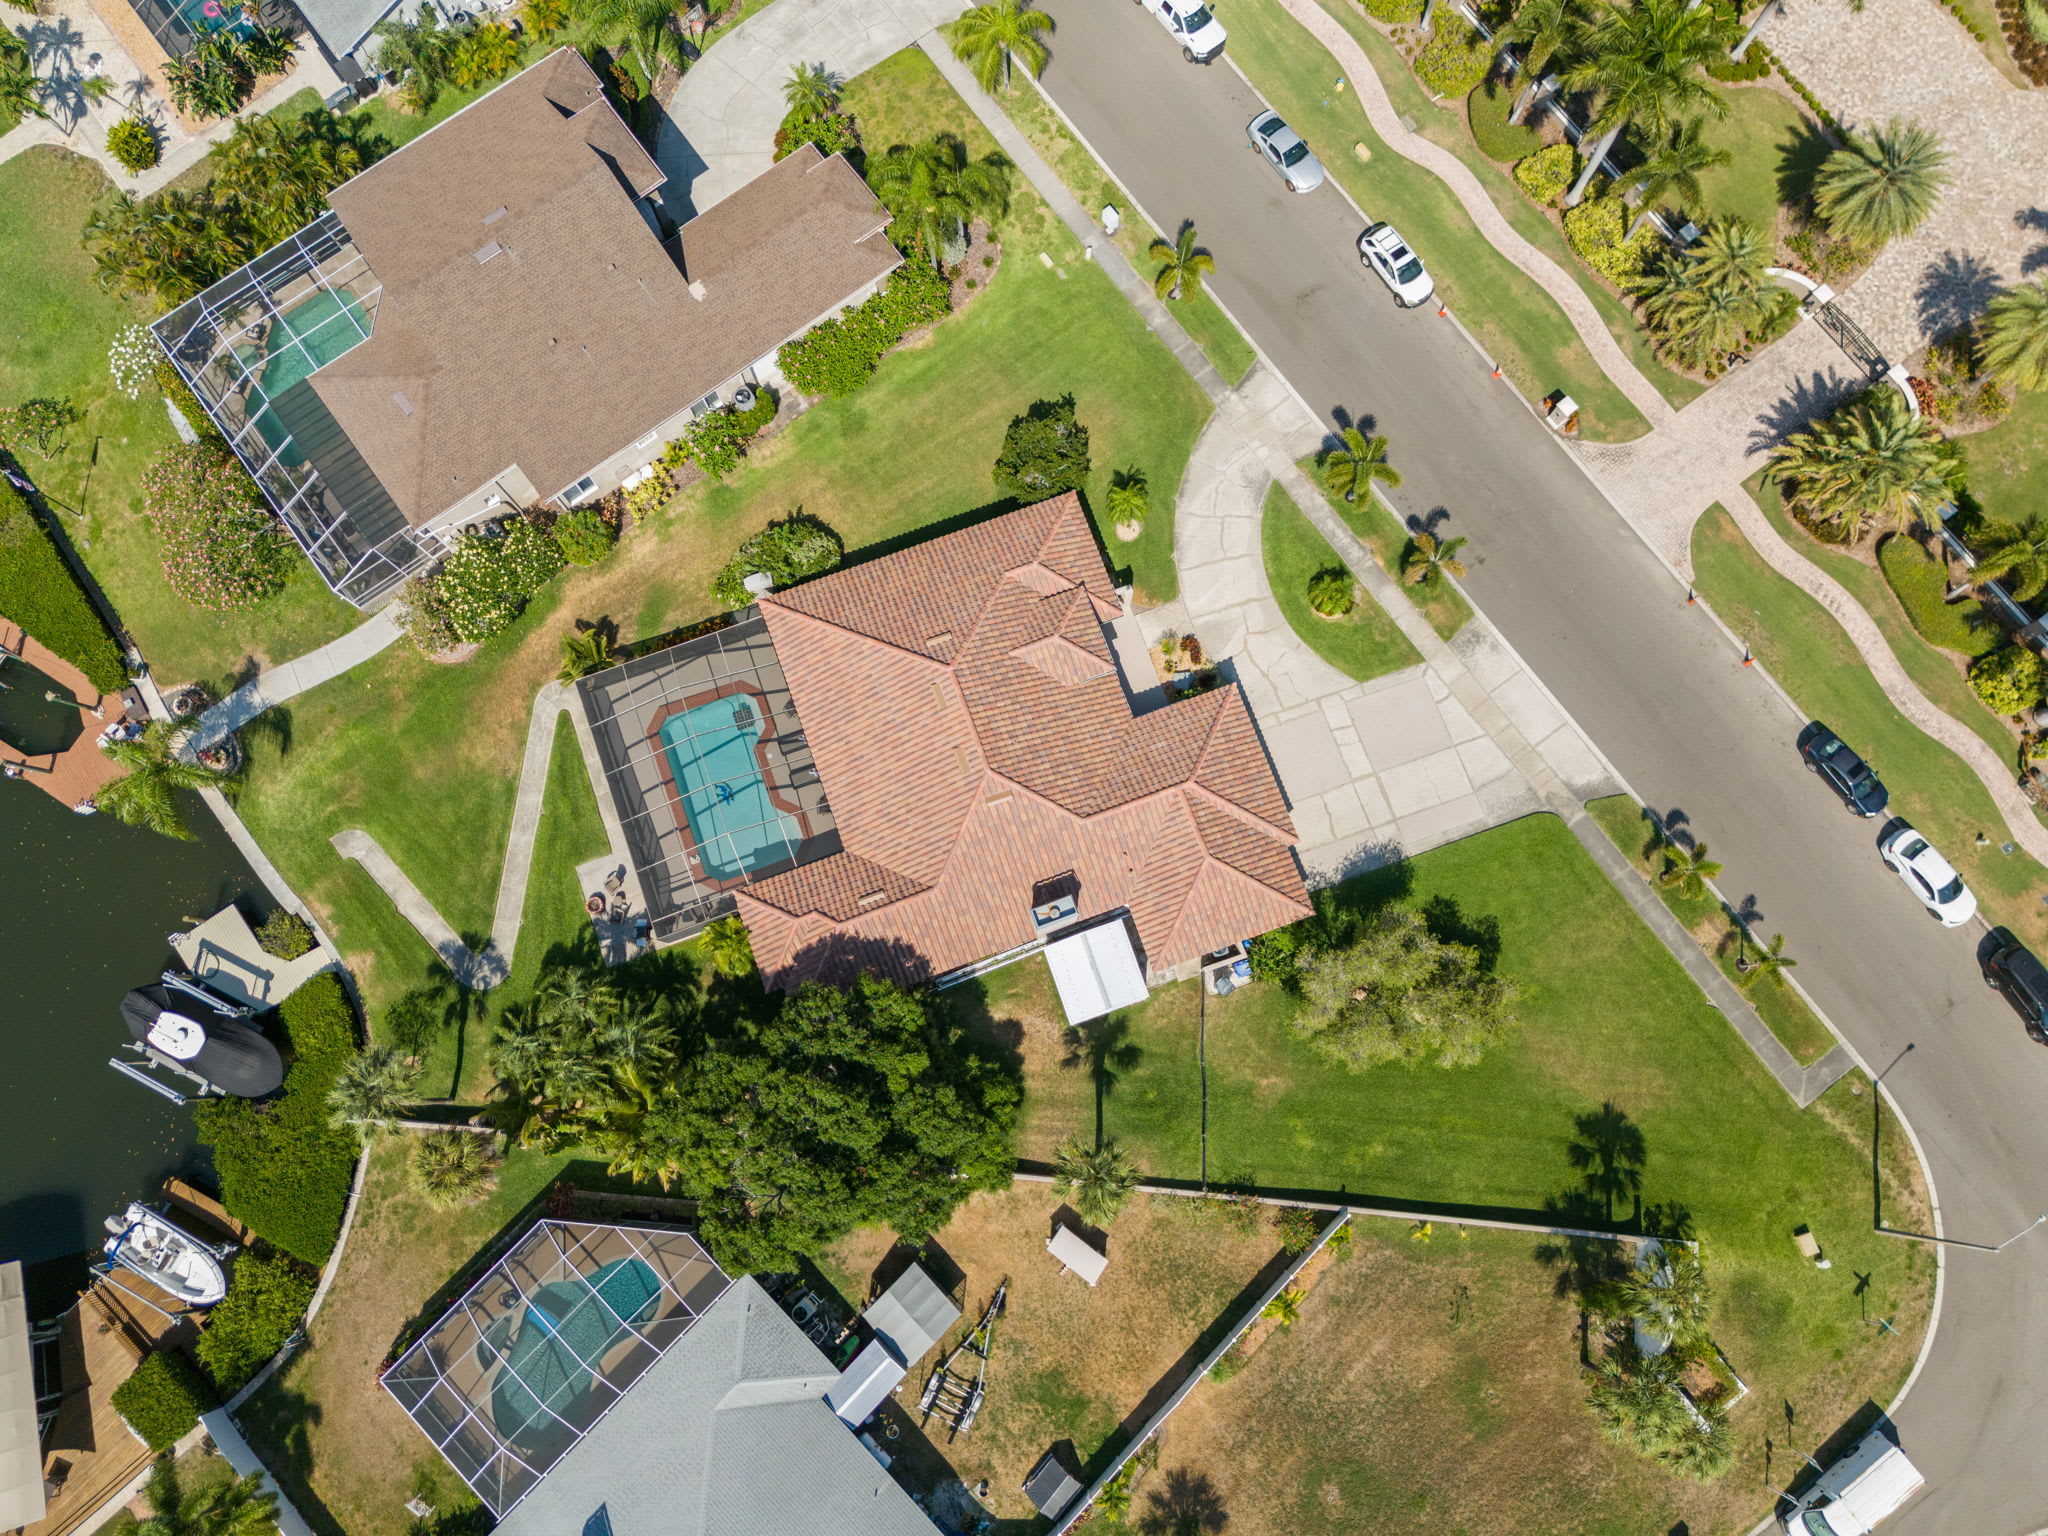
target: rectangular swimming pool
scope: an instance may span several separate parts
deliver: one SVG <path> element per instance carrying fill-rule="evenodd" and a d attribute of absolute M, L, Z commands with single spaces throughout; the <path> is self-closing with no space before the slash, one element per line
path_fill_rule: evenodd
<path fill-rule="evenodd" d="M 758 742 L 771 725 L 753 696 L 742 693 L 712 700 L 668 716 L 658 729 L 675 785 L 705 875 L 724 882 L 794 858 L 804 834 L 799 820 L 773 803 L 757 753 Z"/>

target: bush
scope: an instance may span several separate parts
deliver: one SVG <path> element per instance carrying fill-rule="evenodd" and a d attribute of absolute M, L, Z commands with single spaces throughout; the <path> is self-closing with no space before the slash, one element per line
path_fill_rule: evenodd
<path fill-rule="evenodd" d="M 245 1250 L 234 1259 L 227 1296 L 211 1313 L 194 1349 L 219 1394 L 226 1398 L 244 1386 L 284 1344 L 303 1319 L 316 1287 L 316 1279 L 294 1260 L 280 1255 L 261 1256 Z"/>
<path fill-rule="evenodd" d="M 1539 204 L 1552 207 L 1568 190 L 1579 171 L 1579 157 L 1573 145 L 1559 143 L 1542 149 L 1518 161 L 1513 168 L 1513 177 L 1524 192 Z"/>
<path fill-rule="evenodd" d="M 1738 83 L 1756 80 L 1767 76 L 1771 70 L 1771 61 L 1760 44 L 1753 42 L 1738 61 L 1719 56 L 1707 66 L 1706 72 L 1713 78 L 1720 81 Z"/>
<path fill-rule="evenodd" d="M 757 573 L 769 573 L 778 589 L 836 568 L 843 557 L 844 546 L 836 532 L 822 522 L 804 514 L 800 508 L 785 519 L 776 522 L 744 541 L 732 560 L 714 578 L 711 595 L 729 609 L 741 607 L 754 600 L 743 584 L 746 576 Z"/>
<path fill-rule="evenodd" d="M 1425 7 L 1424 0 L 1361 0 L 1361 5 L 1367 14 L 1377 20 L 1391 25 L 1411 23 L 1419 20 Z"/>
<path fill-rule="evenodd" d="M 404 628 L 408 637 L 423 654 L 431 656 L 443 655 L 459 648 L 463 641 L 456 632 L 436 576 L 430 573 L 408 581 L 403 591 Z"/>
<path fill-rule="evenodd" d="M 805 144 L 814 144 L 827 156 L 856 150 L 861 146 L 855 119 L 842 111 L 830 111 L 821 114 L 792 109 L 783 119 L 774 136 L 774 160 L 779 161 Z"/>
<path fill-rule="evenodd" d="M 1348 568 L 1337 566 L 1318 571 L 1311 577 L 1307 587 L 1307 602 L 1316 614 L 1326 618 L 1339 618 L 1351 613 L 1355 606 L 1355 582 Z"/>
<path fill-rule="evenodd" d="M 35 452 L 40 459 L 47 460 L 63 449 L 62 433 L 80 420 L 80 413 L 67 399 L 40 397 L 30 399 L 16 406 L 0 408 L 0 446 L 20 455 L 24 450 Z"/>
<path fill-rule="evenodd" d="M 102 692 L 116 692 L 127 684 L 127 673 L 121 650 L 57 546 L 27 502 L 11 483 L 0 479 L 0 611 L 55 654 L 79 668 Z"/>
<path fill-rule="evenodd" d="M 417 1187 L 432 1204 L 449 1208 L 474 1201 L 486 1193 L 497 1175 L 500 1161 L 488 1137 L 477 1132 L 453 1129 L 424 1135 L 413 1146 L 410 1158 L 410 1171 Z"/>
<path fill-rule="evenodd" d="M 1468 118 L 1475 141 L 1482 152 L 1495 162 L 1512 163 L 1536 154 L 1543 149 L 1540 133 L 1527 123 L 1509 124 L 1508 117 L 1520 92 L 1515 84 L 1490 80 L 1467 97 Z"/>
<path fill-rule="evenodd" d="M 749 443 L 774 417 L 780 404 L 774 391 L 765 386 L 756 389 L 754 401 L 744 412 L 730 406 L 712 411 L 693 425 L 685 434 L 668 445 L 660 462 L 670 468 L 694 461 L 710 477 L 721 480 L 736 468 Z"/>
<path fill-rule="evenodd" d="M 563 569 L 565 561 L 560 545 L 537 520 L 524 515 L 465 531 L 432 582 L 428 601 L 439 605 L 452 632 L 461 641 L 474 644 L 500 632 L 522 612 L 529 598 Z"/>
<path fill-rule="evenodd" d="M 778 351 L 778 367 L 792 385 L 807 395 L 842 396 L 853 393 L 870 378 L 884 355 L 913 329 L 943 317 L 950 309 L 950 285 L 945 275 L 922 261 L 910 261 L 893 272 L 882 290 L 855 308 L 845 310 L 840 317 L 822 322 Z"/>
<path fill-rule="evenodd" d="M 315 946 L 315 937 L 309 924 L 294 912 L 280 907 L 271 913 L 255 930 L 259 944 L 266 953 L 285 961 L 295 960 L 309 954 Z"/>
<path fill-rule="evenodd" d="M 1074 397 L 1036 401 L 1027 412 L 1012 420 L 993 470 L 996 487 L 1007 495 L 1025 503 L 1037 503 L 1083 486 L 1091 469 L 1088 429 L 1077 421 Z"/>
<path fill-rule="evenodd" d="M 283 1002 L 278 1014 L 294 1056 L 278 1098 L 260 1105 L 241 1099 L 208 1100 L 193 1107 L 198 1136 L 211 1146 L 226 1209 L 276 1248 L 315 1266 L 326 1263 L 338 1235 L 359 1148 L 353 1135 L 331 1124 L 327 1099 L 337 1077 L 356 1052 L 356 1025 L 349 999 L 337 976 L 326 974 L 312 978 Z"/>
<path fill-rule="evenodd" d="M 167 357 L 159 353 L 154 364 L 154 376 L 158 387 L 194 431 L 201 436 L 219 439 L 219 433 L 196 395 Z"/>
<path fill-rule="evenodd" d="M 1289 926 L 1261 934 L 1247 941 L 1246 948 L 1251 974 L 1256 979 L 1291 985 L 1298 981 L 1302 939 L 1297 926 Z"/>
<path fill-rule="evenodd" d="M 157 166 L 161 157 L 161 143 L 153 126 L 139 117 L 129 116 L 114 124 L 107 132 L 106 147 L 111 157 L 129 174 L 137 174 Z"/>
<path fill-rule="evenodd" d="M 1441 20 L 1436 23 L 1430 40 L 1414 60 L 1415 73 L 1432 95 L 1446 98 L 1463 96 L 1472 91 L 1485 79 L 1492 65 L 1494 44 L 1460 19 L 1448 24 Z"/>
<path fill-rule="evenodd" d="M 1969 668 L 1969 681 L 1982 701 L 1995 712 L 2003 716 L 2017 715 L 2040 704 L 2043 697 L 2043 667 L 2040 655 L 2028 647 L 2014 644 L 2004 646 L 1976 659 Z"/>
<path fill-rule="evenodd" d="M 1945 562 L 1932 558 L 1911 538 L 1894 534 L 1882 540 L 1877 550 L 1880 567 L 1916 631 L 1932 645 L 1973 657 L 1981 655 L 2001 644 L 2002 634 L 1982 604 L 1970 599 L 1954 604 L 1947 603 L 1947 568 Z"/>
<path fill-rule="evenodd" d="M 240 463 L 219 439 L 205 439 L 195 444 L 179 444 L 162 451 L 142 476 L 145 513 L 164 545 L 163 570 L 170 588 L 196 607 L 228 612 L 254 606 L 282 590 L 290 579 L 294 546 Z"/>
<path fill-rule="evenodd" d="M 1317 1212 L 1302 1207 L 1283 1207 L 1275 1210 L 1271 1222 L 1279 1237 L 1284 1252 L 1290 1255 L 1299 1255 L 1308 1251 L 1315 1243 L 1320 1233 L 1322 1222 Z"/>
<path fill-rule="evenodd" d="M 113 1391 L 110 1402 L 153 1452 L 165 1452 L 198 1424 L 199 1416 L 215 1407 L 215 1399 L 202 1375 L 177 1351 L 162 1348 L 148 1355 L 131 1375 Z"/>
<path fill-rule="evenodd" d="M 1208 1372 L 1209 1380 L 1219 1383 L 1226 1382 L 1240 1372 L 1248 1361 L 1240 1344 L 1233 1344 Z"/>
<path fill-rule="evenodd" d="M 596 510 L 588 507 L 572 510 L 559 516 L 553 524 L 552 533 L 564 559 L 573 565 L 585 566 L 597 563 L 610 553 L 618 538 L 618 530 Z"/>
<path fill-rule="evenodd" d="M 1630 214 L 1621 197 L 1611 194 L 1589 199 L 1565 213 L 1563 221 L 1567 238 L 1576 252 L 1603 277 L 1620 288 L 1626 289 L 1643 277 L 1646 266 L 1659 247 L 1661 239 L 1654 225 L 1645 221 L 1633 236 L 1626 235 Z"/>

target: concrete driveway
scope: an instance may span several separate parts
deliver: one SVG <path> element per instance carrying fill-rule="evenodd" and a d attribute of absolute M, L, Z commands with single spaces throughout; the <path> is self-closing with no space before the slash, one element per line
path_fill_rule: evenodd
<path fill-rule="evenodd" d="M 1356 261 L 1357 216 L 1332 185 L 1306 197 L 1288 194 L 1245 146 L 1243 126 L 1263 103 L 1228 65 L 1189 66 L 1139 8 L 1097 0 L 1044 0 L 1059 25 L 1045 86 L 1161 228 L 1194 218 L 1219 267 L 1212 286 L 1313 409 L 1371 416 L 1407 478 L 1394 501 L 1411 514 L 1447 509 L 1450 531 L 1471 537 L 1469 592 L 1646 801 L 1683 812 L 1728 868 L 1722 885 L 1735 900 L 1753 893 L 1767 931 L 1785 931 L 1803 982 L 1871 1066 L 1885 1076 L 1922 1141 L 1949 1236 L 1997 1243 L 2048 1209 L 2048 1054 L 2028 1041 L 2010 1009 L 1984 986 L 1975 957 L 1982 930 L 1939 930 L 1876 858 L 1874 834 L 1801 770 L 1793 745 L 1803 722 L 1730 646 L 1556 442 L 1433 311 L 1399 312 Z M 1932 1485 L 1887 1531 L 2021 1536 L 2048 1523 L 2048 1492 L 2035 1469 L 2035 1432 L 2048 1396 L 2048 1227 L 1998 1255 L 1948 1249 L 1942 1324 L 1923 1372 L 1897 1417 L 1903 1440 Z M 1801 1426 L 1800 1441 L 1815 1444 L 1834 1426 Z"/>

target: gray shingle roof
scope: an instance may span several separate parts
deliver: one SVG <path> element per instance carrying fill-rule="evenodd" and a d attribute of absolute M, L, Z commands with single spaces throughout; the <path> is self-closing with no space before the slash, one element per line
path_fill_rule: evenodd
<path fill-rule="evenodd" d="M 825 1404 L 823 1394 L 839 1373 L 751 1277 L 737 1280 L 497 1527 L 498 1536 L 576 1536 L 602 1511 L 611 1536 L 934 1536 L 934 1525 Z"/>
<path fill-rule="evenodd" d="M 308 25 L 336 58 L 340 58 L 355 49 L 368 35 L 375 24 L 397 8 L 398 0 L 295 0 L 296 7 Z"/>

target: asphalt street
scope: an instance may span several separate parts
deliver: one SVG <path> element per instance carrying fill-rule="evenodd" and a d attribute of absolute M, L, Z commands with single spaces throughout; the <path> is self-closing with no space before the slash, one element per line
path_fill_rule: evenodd
<path fill-rule="evenodd" d="M 1409 515 L 1447 511 L 1449 532 L 1470 537 L 1468 592 L 1650 805 L 1682 813 L 1727 869 L 1720 884 L 1732 900 L 1753 895 L 1766 932 L 1784 931 L 1802 983 L 1877 1072 L 1909 1116 L 1927 1157 L 1949 1237 L 1997 1243 L 2048 1208 L 2048 1051 L 2030 1042 L 2007 1002 L 1987 989 L 1976 960 L 1984 929 L 1941 930 L 1877 857 L 1879 822 L 1857 820 L 1799 763 L 1794 744 L 1804 722 L 1737 655 L 1560 445 L 1433 308 L 1402 312 L 1357 260 L 1358 217 L 1333 184 L 1297 196 L 1246 146 L 1245 127 L 1264 104 L 1229 65 L 1192 66 L 1142 8 L 1099 0 L 1043 0 L 1058 25 L 1044 86 L 1148 213 L 1169 230 L 1191 217 L 1218 265 L 1211 285 L 1289 381 L 1327 422 L 1342 412 L 1371 418 L 1406 479 L 1391 499 Z M 2048 1482 L 2038 1474 L 2038 1428 L 2048 1407 L 2048 1225 L 1997 1255 L 1949 1248 L 1944 1307 L 1934 1350 L 1897 1418 L 1902 1442 L 1931 1485 L 1886 1532 L 2024 1536 L 2048 1525 Z M 1794 1435 L 1809 1450 L 1833 1425 Z"/>

